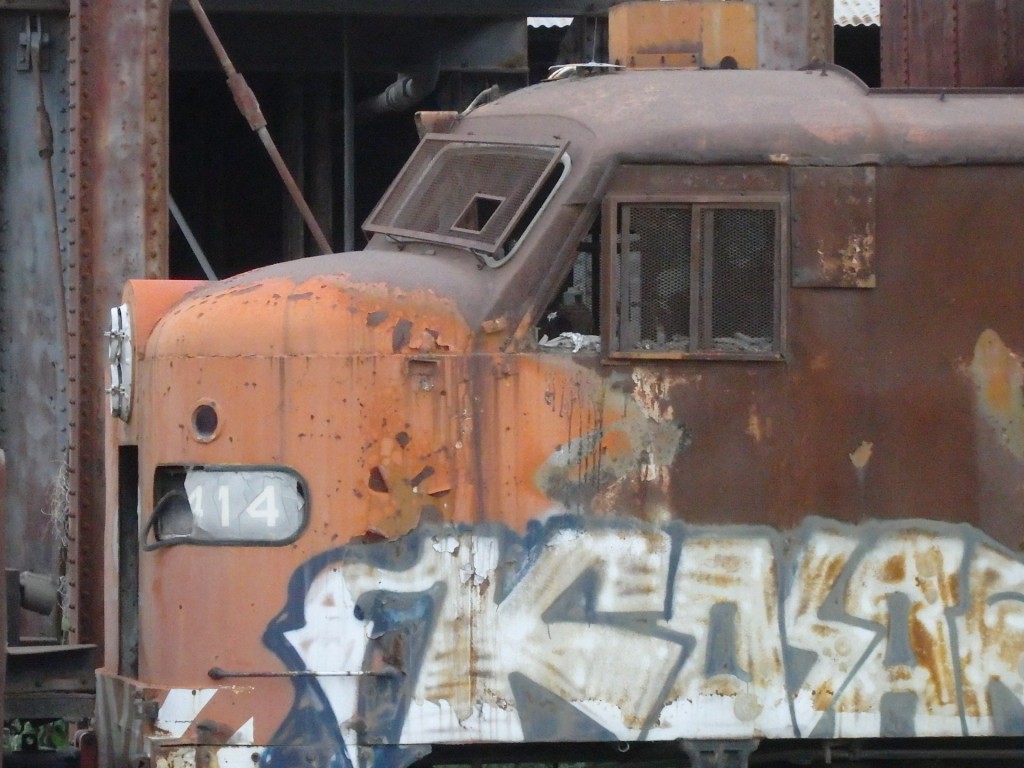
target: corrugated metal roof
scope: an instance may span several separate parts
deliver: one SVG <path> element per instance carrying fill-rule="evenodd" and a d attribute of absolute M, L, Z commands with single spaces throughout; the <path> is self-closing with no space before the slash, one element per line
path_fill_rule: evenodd
<path fill-rule="evenodd" d="M 528 25 L 531 27 L 567 27 L 571 22 L 573 17 L 528 17 Z"/>
<path fill-rule="evenodd" d="M 834 23 L 838 26 L 880 25 L 880 0 L 834 0 Z"/>
<path fill-rule="evenodd" d="M 834 0 L 834 23 L 838 26 L 880 25 L 880 0 Z M 571 23 L 573 17 L 543 17 L 537 16 L 528 18 L 529 27 L 565 27 Z"/>

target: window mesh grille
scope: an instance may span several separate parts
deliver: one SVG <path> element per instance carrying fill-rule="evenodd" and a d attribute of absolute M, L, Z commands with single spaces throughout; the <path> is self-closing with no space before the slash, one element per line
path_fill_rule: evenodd
<path fill-rule="evenodd" d="M 618 348 L 623 351 L 640 350 L 692 353 L 772 354 L 777 348 L 779 313 L 777 303 L 776 276 L 778 257 L 778 212 L 776 208 L 720 207 L 697 204 L 632 204 L 619 207 L 619 259 Z"/>
<path fill-rule="evenodd" d="M 364 225 L 367 230 L 398 235 L 407 234 L 493 250 L 499 246 L 504 235 L 545 177 L 545 172 L 561 153 L 561 148 L 528 145 L 471 143 L 427 139 L 421 145 L 384 199 Z"/>
<path fill-rule="evenodd" d="M 736 352 L 770 352 L 773 348 L 775 332 L 775 211 L 768 209 L 713 209 L 705 211 L 703 231 L 706 245 L 702 267 L 708 275 L 704 283 L 710 319 L 709 344 L 712 349 Z"/>
<path fill-rule="evenodd" d="M 687 207 L 631 206 L 626 217 L 628 221 L 622 246 L 625 254 L 626 274 L 624 284 L 628 298 L 624 312 L 630 347 L 644 349 L 667 349 L 688 350 L 690 345 L 691 259 L 691 210 Z"/>

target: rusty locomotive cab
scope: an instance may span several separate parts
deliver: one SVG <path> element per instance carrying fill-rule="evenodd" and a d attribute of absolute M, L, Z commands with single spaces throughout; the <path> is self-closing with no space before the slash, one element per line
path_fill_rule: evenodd
<path fill-rule="evenodd" d="M 1022 295 L 1024 263 L 1024 95 L 869 92 L 848 73 L 828 67 L 804 71 L 584 71 L 496 99 L 429 132 L 365 224 L 367 249 L 277 265 L 215 283 L 132 282 L 115 316 L 110 520 L 109 620 L 107 657 L 99 678 L 101 748 L 120 766 L 141 754 L 161 763 L 372 766 L 472 755 L 473 744 L 544 745 L 584 755 L 620 743 L 709 766 L 724 752 L 735 765 L 784 745 L 794 760 L 824 760 L 822 746 L 857 739 L 861 749 L 915 750 L 927 738 L 951 755 L 973 755 L 1024 735 L 1024 394 Z"/>

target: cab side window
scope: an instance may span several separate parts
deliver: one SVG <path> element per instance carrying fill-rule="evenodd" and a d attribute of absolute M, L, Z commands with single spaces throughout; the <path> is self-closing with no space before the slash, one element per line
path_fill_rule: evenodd
<path fill-rule="evenodd" d="M 611 289 L 607 308 L 611 312 L 609 354 L 614 357 L 702 358 L 777 358 L 781 353 L 783 207 L 781 201 L 768 197 L 733 201 L 671 200 L 616 200 L 612 205 Z"/>
<path fill-rule="evenodd" d="M 600 277 L 600 218 L 577 245 L 576 257 L 572 270 L 538 322 L 537 337 L 542 349 L 597 352 L 600 348 L 600 299 L 599 295 Z"/>

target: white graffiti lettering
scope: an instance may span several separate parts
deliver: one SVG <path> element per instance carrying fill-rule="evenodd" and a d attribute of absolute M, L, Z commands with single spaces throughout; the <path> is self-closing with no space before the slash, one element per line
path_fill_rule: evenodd
<path fill-rule="evenodd" d="M 319 686 L 348 745 L 390 724 L 390 741 L 407 744 L 475 740 L 620 739 L 921 736 L 1016 734 L 1024 728 L 1024 562 L 971 527 L 919 521 L 843 526 L 814 518 L 788 536 L 766 528 L 647 529 L 571 517 L 555 520 L 523 539 L 501 528 L 417 530 L 405 543 L 344 548 L 302 585 L 302 604 L 285 610 L 293 626 L 281 636 Z M 367 699 L 379 680 L 370 669 L 375 647 L 396 634 L 404 636 L 396 686 L 404 691 L 397 722 L 393 704 L 379 724 Z"/>

